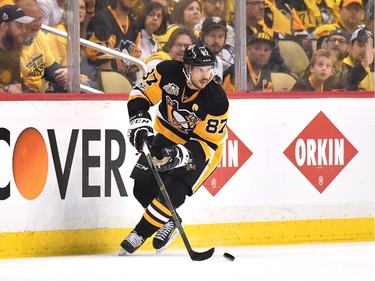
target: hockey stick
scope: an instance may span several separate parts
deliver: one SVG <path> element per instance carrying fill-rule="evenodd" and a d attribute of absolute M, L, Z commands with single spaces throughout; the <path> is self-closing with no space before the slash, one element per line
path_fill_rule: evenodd
<path fill-rule="evenodd" d="M 150 167 L 156 180 L 167 206 L 171 212 L 173 221 L 177 227 L 180 234 L 191 259 L 194 261 L 202 261 L 208 259 L 213 255 L 215 248 L 212 248 L 204 252 L 197 252 L 193 250 L 185 233 L 183 227 L 180 222 L 175 209 L 173 206 L 167 191 L 163 182 L 152 160 L 152 156 L 148 147 L 148 142 L 149 141 L 145 140 L 143 146 L 143 151 L 146 157 Z"/>

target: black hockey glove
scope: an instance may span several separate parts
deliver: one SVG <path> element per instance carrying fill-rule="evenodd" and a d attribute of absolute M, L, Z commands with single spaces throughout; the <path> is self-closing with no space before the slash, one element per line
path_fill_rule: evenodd
<path fill-rule="evenodd" d="M 163 158 L 160 160 L 153 156 L 153 161 L 158 171 L 163 172 L 177 168 L 182 167 L 186 167 L 187 170 L 191 170 L 196 168 L 193 161 L 192 153 L 186 148 L 183 145 L 179 144 L 177 145 L 169 146 L 161 149 L 161 154 Z"/>
<path fill-rule="evenodd" d="M 153 136 L 153 132 L 152 123 L 151 117 L 149 113 L 145 111 L 139 111 L 137 114 L 130 118 L 130 127 L 128 131 L 128 137 L 131 144 L 135 147 L 138 152 L 142 152 L 143 143 L 146 138 L 151 137 Z"/>

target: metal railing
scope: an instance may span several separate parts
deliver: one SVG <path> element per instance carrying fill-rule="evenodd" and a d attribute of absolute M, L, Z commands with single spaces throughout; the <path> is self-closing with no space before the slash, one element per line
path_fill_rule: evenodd
<path fill-rule="evenodd" d="M 119 58 L 130 61 L 140 67 L 140 68 L 143 73 L 143 75 L 147 73 L 147 68 L 145 63 L 141 60 L 136 58 L 129 55 L 124 54 L 120 52 L 97 44 L 85 39 L 81 38 L 80 37 L 79 41 L 81 45 L 89 47 L 100 51 L 110 55 L 116 58 Z M 49 32 L 61 37 L 68 38 L 68 33 L 57 29 L 43 24 L 41 29 L 45 32 Z M 88 86 L 80 84 L 80 87 L 81 91 L 85 92 L 94 93 L 103 93 L 103 92 Z"/>

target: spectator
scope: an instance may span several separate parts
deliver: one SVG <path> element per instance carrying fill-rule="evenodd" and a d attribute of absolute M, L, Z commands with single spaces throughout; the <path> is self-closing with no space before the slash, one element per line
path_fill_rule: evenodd
<path fill-rule="evenodd" d="M 62 19 L 66 4 L 66 0 L 36 0 L 38 3 L 42 11 L 42 24 L 47 25 L 53 27 L 55 27 L 61 20 Z"/>
<path fill-rule="evenodd" d="M 328 79 L 324 81 L 324 91 L 339 90 L 348 90 L 355 91 L 359 89 L 359 85 L 363 79 L 365 79 L 368 74 L 367 69 L 371 60 L 371 49 L 366 50 L 366 54 L 361 62 L 356 64 L 351 67 L 344 63 L 344 59 L 348 56 L 351 48 L 350 37 L 349 33 L 342 29 L 332 30 L 329 35 L 325 48 L 330 53 L 333 65 L 333 73 Z M 302 79 L 306 80 L 311 76 L 310 67 L 305 72 Z"/>
<path fill-rule="evenodd" d="M 358 28 L 351 36 L 351 49 L 348 57 L 346 57 L 343 61 L 346 67 L 352 68 L 359 64 L 363 66 L 367 73 L 366 77 L 362 80 L 358 86 L 359 90 L 374 91 L 374 86 L 373 77 L 369 65 L 373 62 L 374 58 L 373 47 L 373 40 L 370 32 L 362 28 Z"/>
<path fill-rule="evenodd" d="M 144 6 L 143 12 L 138 19 L 141 39 L 140 40 L 140 49 L 141 53 L 139 59 L 144 60 L 152 54 L 158 52 L 157 42 L 152 36 L 154 34 L 159 35 L 165 33 L 167 28 L 167 22 L 165 10 L 159 2 L 151 2 Z"/>
<path fill-rule="evenodd" d="M 81 22 L 80 25 L 80 37 L 86 39 L 87 29 L 88 24 L 93 16 L 95 15 L 96 9 L 96 3 L 99 2 L 106 2 L 102 0 L 97 1 L 95 0 L 85 0 L 85 13 L 84 22 Z"/>
<path fill-rule="evenodd" d="M 324 91 L 324 83 L 333 73 L 333 62 L 330 53 L 325 49 L 318 49 L 313 55 L 311 61 L 309 71 L 310 69 L 310 75 L 307 79 L 303 78 L 296 82 L 291 91 Z"/>
<path fill-rule="evenodd" d="M 56 35 L 52 33 L 48 33 L 46 36 L 47 41 L 51 51 L 56 59 L 56 62 L 65 67 L 69 66 L 68 65 L 68 57 L 67 48 L 68 42 L 66 38 Z M 81 73 L 80 79 L 80 83 L 97 89 L 96 79 L 97 80 L 95 67 L 87 62 L 87 60 L 83 46 L 80 53 L 81 61 L 80 69 Z M 79 16 L 80 28 L 84 25 L 86 14 L 86 0 L 78 0 L 79 8 Z M 55 28 L 63 32 L 67 32 L 67 28 L 65 20 L 65 16 L 64 15 L 59 24 L 57 24 Z M 81 34 L 80 37 L 84 37 L 83 30 L 80 29 Z"/>
<path fill-rule="evenodd" d="M 247 67 L 247 86 L 246 91 L 259 92 L 268 92 L 273 90 L 272 86 L 271 77 L 271 70 L 265 67 L 269 60 L 271 55 L 272 50 L 275 48 L 276 44 L 269 34 L 263 32 L 259 33 L 256 33 L 251 36 L 247 44 L 247 59 L 246 63 Z M 223 87 L 226 91 L 230 92 L 234 92 L 234 74 L 230 74 L 232 75 L 227 76 L 224 82 Z"/>
<path fill-rule="evenodd" d="M 250 0 L 246 0 L 246 31 L 247 41 L 255 33 L 268 33 L 276 44 L 281 36 L 280 33 L 268 28 L 264 21 L 266 1 Z M 273 49 L 271 56 L 266 67 L 274 72 L 283 72 L 297 76 L 297 74 L 293 73 L 290 67 L 286 66 L 283 59 L 280 54 L 279 48 L 277 47 Z"/>
<path fill-rule="evenodd" d="M 113 3 L 117 1 L 118 0 L 94 0 L 95 2 L 95 13 L 101 10 L 106 8 Z"/>
<path fill-rule="evenodd" d="M 219 17 L 225 20 L 227 17 L 229 0 L 203 0 L 201 1 L 202 5 L 202 16 L 203 14 L 201 21 L 197 24 L 196 29 L 200 30 L 201 32 L 202 28 L 202 25 L 205 19 L 209 17 L 215 17 L 213 16 Z M 226 40 L 225 43 L 229 45 L 229 46 L 233 48 L 234 46 L 234 28 L 228 24 L 227 24 L 226 28 L 227 28 Z"/>
<path fill-rule="evenodd" d="M 264 23 L 265 9 L 265 2 L 263 1 L 248 0 L 247 2 L 246 0 L 246 28 L 247 38 L 250 38 L 251 35 L 255 33 L 265 32 L 267 33 L 272 37 L 274 37 L 274 32 L 267 27 Z"/>
<path fill-rule="evenodd" d="M 226 40 L 227 30 L 228 32 L 226 21 L 218 16 L 212 17 L 207 17 L 204 21 L 202 25 L 202 31 L 199 38 L 202 44 L 206 45 L 212 52 L 216 57 L 217 62 L 216 65 L 216 72 L 220 79 L 221 83 L 225 77 L 224 72 L 228 70 L 234 63 L 234 55 L 232 51 L 224 48 Z"/>
<path fill-rule="evenodd" d="M 170 3 L 171 3 L 171 0 L 143 0 L 143 2 L 145 6 L 150 3 L 155 2 L 157 2 L 161 4 L 163 8 L 165 14 L 167 26 L 169 26 L 170 15 L 173 7 L 172 6 Z"/>
<path fill-rule="evenodd" d="M 375 26 L 374 19 L 374 1 L 368 1 L 365 6 L 364 14 L 364 18 L 365 28 L 371 32 L 373 41 L 374 41 L 374 35 L 375 29 L 374 31 Z M 371 72 L 374 72 L 374 61 L 370 66 Z M 375 49 L 375 46 L 373 46 L 374 47 Z"/>
<path fill-rule="evenodd" d="M 68 70 L 57 63 L 47 43 L 45 35 L 41 30 L 42 20 L 41 9 L 38 3 L 34 0 L 18 0 L 17 4 L 24 10 L 25 14 L 34 18 L 34 21 L 26 25 L 26 30 L 21 56 L 21 73 L 27 87 L 34 92 L 40 93 L 43 91 L 42 82 L 43 77 L 50 82 L 48 92 L 66 92 L 68 85 Z"/>
<path fill-rule="evenodd" d="M 200 22 L 202 15 L 202 10 L 201 6 L 200 1 L 196 0 L 181 0 L 175 5 L 171 14 L 170 23 L 171 23 L 167 30 L 165 34 L 158 36 L 153 36 L 158 42 L 159 49 L 161 49 L 166 42 L 168 41 L 169 37 L 175 29 L 182 26 L 190 30 L 194 33 L 196 38 L 200 37 L 199 36 L 199 31 L 194 27 Z"/>
<path fill-rule="evenodd" d="M 183 56 L 185 51 L 188 46 L 196 42 L 195 36 L 192 31 L 184 27 L 179 27 L 173 31 L 166 44 L 164 45 L 162 50 L 149 56 L 149 57 L 144 60 L 148 71 L 152 70 L 156 65 L 162 61 L 169 60 L 183 61 Z M 141 78 L 139 73 L 138 78 Z"/>
<path fill-rule="evenodd" d="M 339 22 L 331 24 L 325 24 L 320 26 L 316 28 L 312 35 L 313 37 L 317 39 L 317 49 L 318 49 L 324 46 L 327 37 L 332 30 L 340 28 L 346 31 L 351 35 L 355 30 L 355 29 L 359 27 L 361 19 L 363 15 L 363 9 L 362 0 L 341 0 L 339 6 L 339 10 L 340 18 Z"/>
<path fill-rule="evenodd" d="M 264 24 L 269 28 L 279 33 L 280 38 L 286 38 L 292 35 L 293 27 L 293 22 L 295 21 L 292 17 L 288 17 L 283 13 L 281 12 L 277 6 L 275 1 L 273 0 L 263 0 L 265 5 L 265 15 L 263 19 Z M 302 24 L 298 28 L 298 29 L 302 29 Z M 256 1 L 252 3 L 257 3 Z M 257 2 L 261 2 L 263 1 L 259 1 Z"/>
<path fill-rule="evenodd" d="M 342 29 L 339 28 L 330 32 L 326 43 L 326 48 L 331 54 L 333 60 L 333 64 L 334 70 L 338 71 L 342 71 L 343 69 L 343 62 L 344 58 L 348 56 L 351 47 L 350 42 L 350 34 L 346 31 Z"/>
<path fill-rule="evenodd" d="M 295 10 L 297 12 L 305 30 L 309 33 L 311 33 L 319 26 L 323 24 L 331 24 L 336 22 L 335 17 L 335 11 L 337 7 L 336 1 L 330 1 L 322 0 L 318 1 L 302 0 L 279 0 L 277 4 L 283 5 L 287 5 L 291 10 Z"/>
<path fill-rule="evenodd" d="M 374 19 L 374 1 L 368 1 L 364 9 L 364 18 L 365 28 L 368 30 L 374 35 L 374 30 L 375 26 Z"/>
<path fill-rule="evenodd" d="M 326 41 L 325 48 L 330 52 L 333 62 L 333 72 L 336 73 L 344 70 L 343 66 L 343 62 L 344 58 L 348 56 L 351 47 L 350 40 L 350 34 L 346 31 L 340 28 L 338 29 L 332 30 L 329 34 L 327 38 L 327 43 Z M 310 65 L 301 76 L 306 79 L 310 76 Z M 330 80 L 328 78 L 327 82 Z"/>
<path fill-rule="evenodd" d="M 290 26 L 293 35 L 295 31 L 304 31 L 308 32 L 299 15 L 298 11 L 294 8 L 293 3 L 296 1 L 278 0 L 267 0 L 271 3 L 288 19 L 288 23 L 284 25 L 289 26 Z M 272 22 L 273 16 L 272 9 L 269 9 L 269 12 L 266 11 L 266 24 L 268 20 Z M 299 4 L 303 1 L 298 1 Z"/>
<path fill-rule="evenodd" d="M 11 5 L 5 5 L 0 8 L 0 62 L 0 92 L 13 93 L 20 93 L 27 90 L 20 75 L 21 74 L 20 65 L 20 53 L 22 49 L 23 37 L 26 31 L 25 24 L 32 22 L 35 19 L 25 15 L 24 11 L 17 6 Z"/>
<path fill-rule="evenodd" d="M 138 30 L 135 29 L 135 21 L 131 14 L 138 1 L 130 0 L 116 0 L 106 8 L 105 8 L 97 12 L 92 18 L 87 29 L 87 39 L 94 43 L 101 45 L 134 57 L 139 58 L 140 54 L 139 45 L 137 41 Z M 135 72 L 130 63 L 119 59 L 114 59 L 112 56 L 86 46 L 86 53 L 89 59 L 101 70 L 113 70 L 124 74 L 131 81 L 135 80 Z"/>
<path fill-rule="evenodd" d="M 304 50 L 308 58 L 311 59 L 313 51 L 312 44 L 312 39 L 309 33 L 305 30 L 300 30 L 302 31 L 295 31 L 294 34 L 291 38 L 291 40 L 292 40 L 299 44 Z"/>

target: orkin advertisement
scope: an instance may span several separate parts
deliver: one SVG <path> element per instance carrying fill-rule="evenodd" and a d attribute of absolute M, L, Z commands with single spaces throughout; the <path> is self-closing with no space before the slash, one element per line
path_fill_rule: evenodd
<path fill-rule="evenodd" d="M 297 99 L 279 98 L 239 98 L 232 94 L 230 101 L 231 110 L 228 122 L 228 137 L 221 164 L 200 189 L 179 211 L 184 218 L 184 223 L 191 224 L 318 218 L 374 217 L 374 99 L 358 94 L 358 98 L 301 98 Z M 132 195 L 132 180 L 128 177 L 137 157 L 135 151 L 130 145 L 126 137 L 128 122 L 125 100 L 95 100 L 94 94 L 91 100 L 59 100 L 37 101 L 21 100 L 0 102 L 0 212 L 5 215 L 0 222 L 1 232 L 23 231 L 132 227 L 143 211 Z"/>

